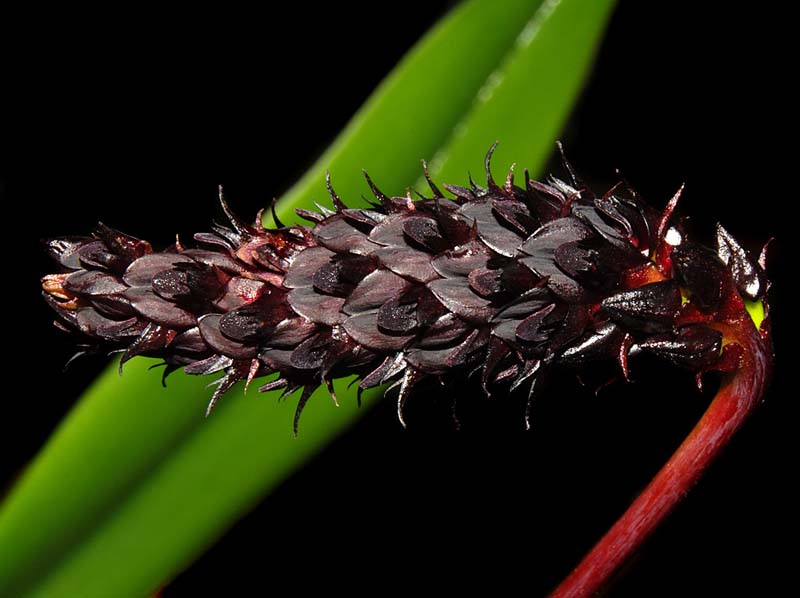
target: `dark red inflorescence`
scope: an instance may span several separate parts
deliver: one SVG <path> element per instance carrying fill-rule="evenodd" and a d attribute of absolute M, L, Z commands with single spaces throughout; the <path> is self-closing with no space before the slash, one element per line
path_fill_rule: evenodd
<path fill-rule="evenodd" d="M 377 201 L 371 208 L 348 208 L 328 184 L 334 210 L 296 211 L 312 225 L 263 229 L 260 213 L 252 226 L 239 221 L 220 197 L 231 224 L 195 236 L 195 249 L 178 244 L 162 252 L 153 252 L 149 244 L 99 224 L 91 237 L 68 237 L 48 241 L 48 249 L 63 271 L 43 278 L 44 296 L 59 316 L 58 325 L 81 333 L 100 346 L 123 351 L 122 363 L 137 355 L 161 357 L 170 371 L 182 367 L 189 374 L 223 373 L 208 409 L 236 382 L 279 373 L 260 390 L 284 388 L 284 395 L 302 388 L 294 425 L 311 394 L 321 384 L 354 374 L 360 377 L 359 390 L 389 383 L 399 385 L 398 414 L 413 386 L 425 378 L 476 375 L 487 395 L 496 385 L 529 386 L 529 401 L 538 378 L 555 367 L 579 368 L 593 360 L 616 360 L 626 378 L 628 355 L 644 350 L 699 373 L 728 365 L 722 334 L 713 323 L 742 311 L 743 301 L 761 301 L 768 289 L 762 265 L 719 226 L 717 251 L 691 243 L 671 215 L 680 191 L 660 214 L 623 184 L 598 197 L 583 185 L 566 162 L 569 183 L 552 177 L 546 184 L 525 178 L 523 187 L 515 185 L 512 172 L 501 186 L 492 177 L 489 166 L 493 147 L 486 157 L 487 187 L 443 185 L 454 197 L 448 199 L 428 177 L 432 198 L 387 197 L 366 177 Z"/>

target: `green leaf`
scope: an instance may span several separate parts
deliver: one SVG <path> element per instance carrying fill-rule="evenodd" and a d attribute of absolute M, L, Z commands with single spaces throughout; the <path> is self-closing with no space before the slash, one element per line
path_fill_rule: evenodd
<path fill-rule="evenodd" d="M 299 439 L 292 438 L 293 401 L 278 404 L 274 394 L 242 397 L 231 391 L 208 420 L 202 417 L 209 394 L 205 380 L 174 374 L 167 389 L 159 387 L 159 372 L 146 372 L 150 362 L 140 358 L 129 365 L 122 380 L 111 370 L 100 378 L 61 425 L 0 509 L 0 596 L 143 596 L 185 567 L 257 501 L 364 412 L 355 407 L 354 391 L 340 380 L 336 387 L 343 407 L 336 409 L 325 392 L 319 391 L 304 411 Z M 481 172 L 483 155 L 495 138 L 501 141 L 493 163 L 507 165 L 512 159 L 536 172 L 541 168 L 584 80 L 614 0 L 511 1 L 475 0 L 461 5 L 432 30 L 384 81 L 327 152 L 284 197 L 279 208 L 285 218 L 295 206 L 309 206 L 312 198 L 325 198 L 323 172 L 330 168 L 338 193 L 348 201 L 366 190 L 359 171 L 365 167 L 387 192 L 400 193 L 419 178 L 421 157 L 434 157 L 434 169 L 455 183 L 464 180 L 466 171 Z M 366 406 L 377 400 L 374 394 L 366 398 Z"/>

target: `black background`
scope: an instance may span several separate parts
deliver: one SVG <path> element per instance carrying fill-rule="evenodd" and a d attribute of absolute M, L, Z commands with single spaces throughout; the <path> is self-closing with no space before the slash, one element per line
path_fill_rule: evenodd
<path fill-rule="evenodd" d="M 448 2 L 403 3 L 369 11 L 346 6 L 287 6 L 280 14 L 256 13 L 70 12 L 11 16 L 5 22 L 0 193 L 4 195 L 4 358 L 7 389 L 2 412 L 2 483 L 10 484 L 104 364 L 87 361 L 62 374 L 72 344 L 54 329 L 37 289 L 37 278 L 50 268 L 37 245 L 40 237 L 87 232 L 97 219 L 163 246 L 207 225 L 215 213 L 216 185 L 222 183 L 240 214 L 253 213 L 304 172 L 398 59 L 448 7 Z M 616 385 L 596 395 L 569 378 L 554 380 L 534 411 L 534 430 L 522 431 L 520 399 L 488 402 L 466 388 L 459 389 L 462 428 L 455 432 L 442 393 L 419 395 L 408 404 L 409 430 L 402 430 L 388 399 L 368 413 L 352 430 L 270 496 L 162 593 L 167 598 L 212 593 L 255 595 L 284 587 L 302 591 L 472 590 L 540 596 L 562 578 L 671 453 L 702 412 L 711 394 L 697 394 L 690 376 L 645 362 L 637 364 L 634 385 Z M 617 168 L 653 203 L 662 206 L 682 182 L 688 183 L 682 207 L 699 237 L 708 238 L 718 219 L 754 249 L 774 235 L 771 267 L 778 370 L 766 401 L 720 459 L 608 591 L 610 597 L 764 595 L 788 590 L 795 534 L 796 410 L 787 370 L 792 368 L 789 253 L 795 250 L 795 123 L 790 120 L 788 15 L 739 11 L 709 3 L 639 3 L 625 0 L 618 6 L 589 84 L 562 137 L 572 161 L 587 180 L 607 184 Z"/>

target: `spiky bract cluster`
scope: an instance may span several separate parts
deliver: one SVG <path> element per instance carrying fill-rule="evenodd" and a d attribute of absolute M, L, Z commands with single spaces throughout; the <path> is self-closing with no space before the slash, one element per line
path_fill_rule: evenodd
<path fill-rule="evenodd" d="M 181 367 L 189 374 L 223 373 L 208 409 L 236 382 L 276 373 L 280 375 L 260 390 L 283 388 L 286 394 L 302 387 L 294 425 L 312 392 L 321 384 L 354 374 L 360 377 L 359 390 L 387 383 L 399 385 L 398 412 L 414 386 L 425 378 L 475 375 L 487 393 L 504 382 L 513 389 L 528 383 L 532 397 L 535 381 L 557 366 L 579 367 L 594 360 L 616 360 L 627 378 L 627 357 L 634 351 L 649 351 L 697 372 L 732 366 L 736 355 L 727 355 L 714 322 L 743 313 L 742 298 L 758 302 L 766 293 L 763 268 L 720 226 L 716 252 L 689 242 L 671 216 L 680 191 L 660 214 L 624 185 L 597 196 L 584 186 L 566 162 L 569 183 L 552 177 L 547 184 L 525 178 L 524 186 L 515 186 L 512 170 L 501 187 L 489 172 L 491 149 L 486 159 L 487 187 L 443 185 L 455 197 L 448 199 L 428 177 L 432 198 L 387 197 L 366 177 L 378 203 L 367 209 L 347 208 L 328 184 L 334 210 L 296 211 L 313 225 L 263 229 L 260 214 L 251 227 L 234 216 L 222 200 L 231 225 L 195 237 L 198 249 L 177 244 L 163 252 L 153 252 L 150 245 L 99 224 L 92 237 L 55 239 L 47 246 L 64 271 L 44 278 L 45 297 L 65 325 L 110 348 L 123 350 L 122 363 L 136 355 L 163 357 L 169 371 Z"/>

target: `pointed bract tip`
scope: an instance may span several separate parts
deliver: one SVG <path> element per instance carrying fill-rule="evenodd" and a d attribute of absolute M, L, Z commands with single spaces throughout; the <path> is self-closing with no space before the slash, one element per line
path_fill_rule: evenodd
<path fill-rule="evenodd" d="M 563 145 L 559 139 L 556 143 L 561 159 L 563 167 L 567 172 L 574 187 L 579 188 L 584 186 L 584 184 L 567 158 Z"/>
<path fill-rule="evenodd" d="M 422 158 L 422 161 L 424 176 L 432 193 L 434 194 L 434 199 L 441 199 L 445 197 L 440 190 L 433 181 L 430 175 L 428 165 L 426 160 Z"/>
<path fill-rule="evenodd" d="M 390 202 L 389 198 L 381 191 L 373 181 L 366 170 L 363 168 L 362 172 L 369 187 L 376 199 L 378 199 L 383 205 L 388 205 Z"/>
<path fill-rule="evenodd" d="M 252 229 L 248 226 L 233 212 L 228 203 L 224 193 L 223 187 L 220 183 L 218 186 L 218 195 L 220 204 L 222 209 L 235 231 L 241 235 L 249 235 Z"/>
<path fill-rule="evenodd" d="M 338 211 L 340 211 L 348 208 L 342 201 L 335 191 L 332 185 L 330 171 L 326 170 L 325 180 L 326 188 L 331 199 L 335 209 Z"/>
<path fill-rule="evenodd" d="M 497 193 L 501 193 L 502 191 L 496 183 L 493 178 L 491 171 L 491 159 L 494 153 L 499 142 L 495 141 L 489 149 L 485 157 L 485 169 L 487 181 L 487 186 L 490 191 Z"/>

